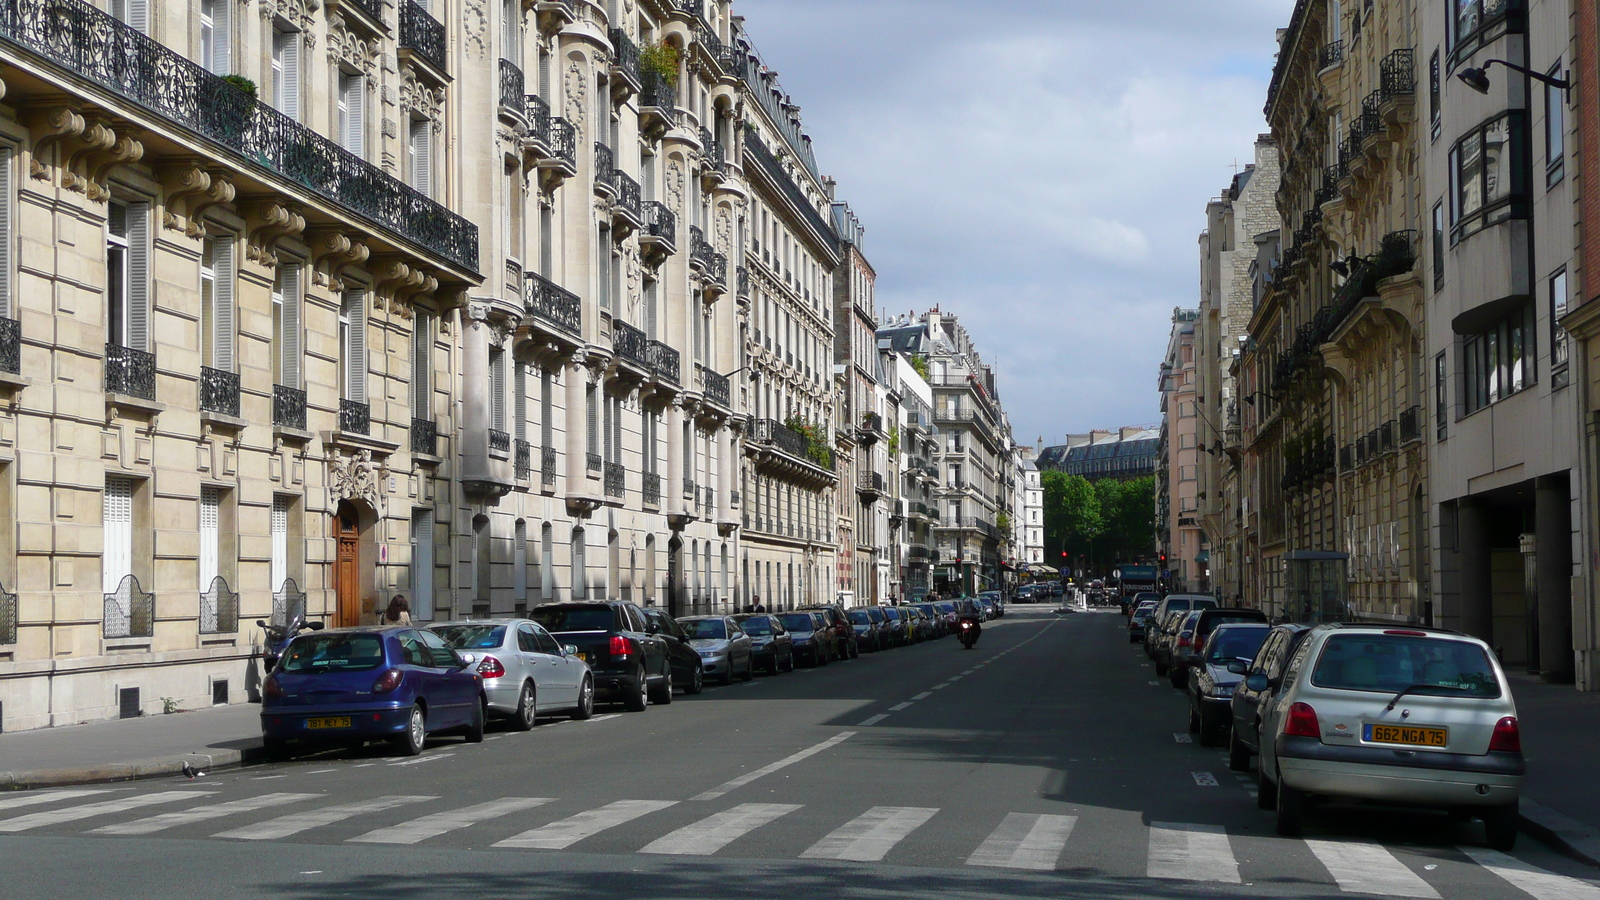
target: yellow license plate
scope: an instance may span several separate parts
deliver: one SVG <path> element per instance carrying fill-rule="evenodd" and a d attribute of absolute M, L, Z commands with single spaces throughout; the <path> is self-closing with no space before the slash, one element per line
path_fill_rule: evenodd
<path fill-rule="evenodd" d="M 1439 748 L 1447 746 L 1447 729 L 1443 728 L 1368 724 L 1365 738 L 1369 742 Z"/>
<path fill-rule="evenodd" d="M 324 729 L 347 728 L 351 727 L 351 717 L 331 717 L 329 718 L 311 718 L 307 720 L 307 729 Z"/>

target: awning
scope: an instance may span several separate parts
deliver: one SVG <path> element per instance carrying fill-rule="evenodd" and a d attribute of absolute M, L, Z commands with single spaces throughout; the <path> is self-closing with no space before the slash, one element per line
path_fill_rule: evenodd
<path fill-rule="evenodd" d="M 1209 550 L 1202 550 L 1197 553 L 1194 561 L 1198 564 L 1207 564 L 1209 561 Z"/>
<path fill-rule="evenodd" d="M 1058 574 L 1059 569 L 1043 564 L 1030 564 L 1027 569 L 1033 574 L 1050 575 Z"/>

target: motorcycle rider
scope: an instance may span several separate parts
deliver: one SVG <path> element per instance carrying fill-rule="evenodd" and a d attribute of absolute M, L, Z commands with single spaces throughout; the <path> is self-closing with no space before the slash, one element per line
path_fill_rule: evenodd
<path fill-rule="evenodd" d="M 963 641 L 969 641 L 974 644 L 981 635 L 981 628 L 982 615 L 975 599 L 964 597 L 955 601 L 958 618 L 958 627 L 962 629 L 962 635 Z M 966 629 L 970 627 L 970 634 Z"/>

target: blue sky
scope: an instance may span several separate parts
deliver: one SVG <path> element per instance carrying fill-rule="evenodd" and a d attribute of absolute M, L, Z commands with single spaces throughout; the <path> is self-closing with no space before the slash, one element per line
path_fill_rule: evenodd
<path fill-rule="evenodd" d="M 735 0 L 754 42 L 799 105 L 823 172 L 832 176 L 867 228 L 865 250 L 877 271 L 879 311 L 888 316 L 937 305 L 959 316 L 999 372 L 1000 392 L 1018 440 L 1056 442 L 1068 431 L 1157 422 L 1156 367 L 1165 346 L 1171 309 L 1197 304 L 1198 242 L 1206 204 L 1251 157 L 1275 50 L 1275 31 L 1287 23 L 1293 0 L 984 0 Z"/>

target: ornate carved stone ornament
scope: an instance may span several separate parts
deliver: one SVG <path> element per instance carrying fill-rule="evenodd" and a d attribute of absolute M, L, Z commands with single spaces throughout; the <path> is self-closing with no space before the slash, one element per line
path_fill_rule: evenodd
<path fill-rule="evenodd" d="M 275 246 L 281 237 L 301 234 L 307 225 L 304 216 L 290 206 L 274 202 L 264 202 L 246 210 L 247 218 L 259 223 L 247 233 L 246 258 L 268 266 L 276 266 L 278 262 Z"/>
<path fill-rule="evenodd" d="M 724 253 L 729 253 L 732 240 L 732 226 L 731 213 L 726 204 L 718 207 L 715 220 L 715 230 L 714 239 L 716 247 Z"/>
<path fill-rule="evenodd" d="M 469 58 L 479 58 L 484 56 L 487 50 L 486 37 L 489 25 L 489 21 L 484 0 L 465 0 L 463 7 L 463 32 L 465 40 L 465 47 Z"/>
<path fill-rule="evenodd" d="M 340 276 L 344 267 L 363 264 L 369 258 L 370 248 L 359 239 L 359 235 L 353 236 L 336 229 L 317 229 L 307 237 L 307 242 L 312 252 L 312 279 L 314 284 L 327 287 L 336 292 L 344 291 L 344 282 Z"/>
<path fill-rule="evenodd" d="M 315 46 L 314 13 L 321 8 L 320 0 L 260 0 L 259 10 L 263 19 L 270 21 L 276 18 L 281 18 L 299 30 L 306 50 L 311 50 Z"/>
<path fill-rule="evenodd" d="M 442 109 L 445 99 L 445 93 L 443 88 L 431 86 L 419 81 L 413 68 L 407 67 L 404 72 L 400 93 L 400 104 L 403 109 L 419 114 L 431 122 L 436 133 L 442 131 L 443 117 Z"/>
<path fill-rule="evenodd" d="M 489 341 L 492 346 L 508 348 L 508 340 L 515 331 L 518 322 L 510 318 L 497 316 L 488 320 L 486 324 L 489 329 Z"/>
<path fill-rule="evenodd" d="M 626 281 L 626 294 L 630 312 L 630 321 L 641 321 L 637 314 L 641 295 L 644 269 L 636 242 L 630 242 L 622 247 L 622 260 Z"/>
<path fill-rule="evenodd" d="M 207 232 L 203 219 L 204 214 L 214 206 L 231 203 L 237 194 L 233 184 L 225 179 L 222 172 L 212 172 L 202 169 L 198 161 L 183 162 L 159 174 L 168 186 L 163 212 L 163 225 L 167 228 L 182 231 L 191 238 L 204 237 Z"/>
<path fill-rule="evenodd" d="M 61 186 L 67 190 L 81 191 L 91 200 L 104 202 L 111 197 L 105 181 L 111 170 L 121 165 L 137 162 L 143 156 L 143 144 L 128 133 L 130 129 L 123 125 L 121 133 L 107 122 L 91 120 L 77 137 L 82 143 L 62 167 Z"/>
<path fill-rule="evenodd" d="M 381 518 L 384 514 L 384 500 L 381 488 L 382 469 L 373 463 L 370 450 L 361 450 L 348 457 L 336 453 L 328 460 L 328 475 L 329 507 L 336 507 L 342 500 L 362 500 Z"/>
<path fill-rule="evenodd" d="M 684 210 L 683 203 L 685 187 L 685 173 L 684 166 L 680 158 L 674 157 L 669 161 L 665 177 L 665 192 L 669 208 L 676 214 L 682 217 Z"/>
<path fill-rule="evenodd" d="M 577 58 L 569 61 L 565 79 L 565 87 L 567 120 L 575 127 L 581 139 L 584 132 L 588 99 L 588 80 L 585 70 Z"/>
<path fill-rule="evenodd" d="M 328 41 L 327 54 L 329 62 L 336 64 L 342 63 L 356 69 L 370 79 L 376 79 L 379 65 L 379 46 L 377 41 L 365 40 L 349 28 L 341 14 L 335 13 L 328 20 Z"/>

